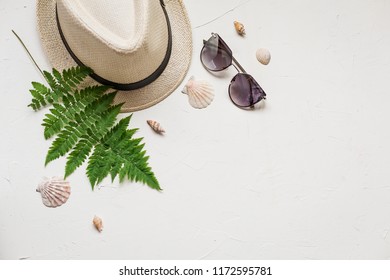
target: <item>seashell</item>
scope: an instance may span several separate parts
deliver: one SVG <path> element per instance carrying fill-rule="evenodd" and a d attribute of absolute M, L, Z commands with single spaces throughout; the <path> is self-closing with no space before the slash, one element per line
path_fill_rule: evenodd
<path fill-rule="evenodd" d="M 271 57 L 271 56 L 270 52 L 266 49 L 262 48 L 259 48 L 256 52 L 256 57 L 258 61 L 264 65 L 268 65 L 270 61 Z"/>
<path fill-rule="evenodd" d="M 214 94 L 212 86 L 207 82 L 205 81 L 200 80 L 200 81 L 194 79 L 194 76 L 192 76 L 187 83 L 181 92 L 188 95 L 190 105 L 195 108 L 200 109 L 205 108 L 209 105 L 210 105 L 214 98 Z"/>
<path fill-rule="evenodd" d="M 93 219 L 93 223 L 96 229 L 100 232 L 103 230 L 103 223 L 101 218 L 95 215 Z"/>
<path fill-rule="evenodd" d="M 147 120 L 148 125 L 152 128 L 155 132 L 160 134 L 165 133 L 165 131 L 162 127 L 157 121 L 151 120 Z"/>
<path fill-rule="evenodd" d="M 245 31 L 244 25 L 241 23 L 237 21 L 234 21 L 234 26 L 238 34 L 242 36 L 246 34 Z"/>
<path fill-rule="evenodd" d="M 60 206 L 65 203 L 68 199 L 71 193 L 71 188 L 68 182 L 59 177 L 53 177 L 51 178 L 47 178 L 42 182 L 40 183 L 36 191 L 40 193 L 42 197 L 42 201 L 45 206 L 54 208 Z"/>

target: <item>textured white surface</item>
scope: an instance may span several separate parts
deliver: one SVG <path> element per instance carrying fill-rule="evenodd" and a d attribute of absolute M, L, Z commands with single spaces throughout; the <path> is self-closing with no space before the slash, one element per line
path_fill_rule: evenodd
<path fill-rule="evenodd" d="M 389 129 L 390 81 L 390 2 L 385 0 L 275 1 L 204 1 L 186 1 L 194 32 L 194 54 L 189 76 L 206 79 L 214 86 L 216 95 L 213 103 L 204 110 L 193 109 L 179 88 L 162 103 L 133 115 L 132 126 L 140 128 L 138 135 L 144 137 L 151 165 L 165 191 L 159 193 L 139 184 L 126 183 L 120 186 L 105 180 L 102 187 L 92 191 L 85 175 L 85 165 L 71 176 L 72 195 L 66 204 L 56 209 L 45 208 L 35 190 L 42 177 L 63 174 L 64 160 L 58 160 L 44 167 L 44 158 L 51 141 L 44 141 L 40 124 L 45 112 L 35 113 L 28 108 L 30 80 L 42 81 L 40 75 L 12 34 L 11 28 L 18 32 L 43 68 L 50 69 L 42 51 L 35 26 L 33 1 L 19 1 L 3 0 L 0 9 L 0 72 L 2 93 L 0 142 L 0 259 L 339 259 L 390 259 L 390 134 Z M 207 39 L 212 31 L 219 33 L 230 46 L 239 61 L 259 82 L 267 93 L 268 100 L 262 108 L 254 111 L 241 111 L 231 103 L 227 94 L 227 87 L 235 72 L 233 67 L 217 78 L 204 70 L 199 60 L 202 39 Z M 267 67 L 256 61 L 255 53 L 260 46 L 271 50 L 272 60 Z M 146 123 L 147 118 L 158 120 L 167 132 L 164 136 L 156 135 Z M 243 38 L 237 35 L 232 24 L 236 19 L 245 25 L 247 35 Z M 98 233 L 91 224 L 95 214 L 104 220 L 104 232 Z"/>

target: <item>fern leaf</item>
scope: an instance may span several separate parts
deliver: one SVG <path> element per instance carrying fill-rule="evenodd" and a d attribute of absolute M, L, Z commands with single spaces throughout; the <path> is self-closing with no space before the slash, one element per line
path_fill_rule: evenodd
<path fill-rule="evenodd" d="M 43 120 L 44 138 L 56 137 L 49 149 L 45 161 L 45 165 L 62 156 L 68 156 L 65 168 L 65 177 L 69 176 L 88 159 L 87 170 L 87 175 L 91 183 L 92 189 L 106 177 L 110 175 L 113 181 L 118 176 L 120 182 L 126 179 L 143 183 L 154 189 L 161 190 L 158 182 L 148 163 L 148 157 L 142 143 L 142 138 L 133 138 L 137 129 L 128 129 L 131 117 L 124 118 L 116 123 L 117 117 L 123 104 L 112 105 L 117 92 L 108 92 L 108 86 L 92 86 L 78 90 L 80 83 L 93 71 L 86 67 L 74 67 L 60 72 L 53 68 L 52 73 L 44 71 L 44 75 L 49 87 L 39 83 L 33 82 L 33 87 L 30 91 L 32 98 L 30 106 L 33 110 L 38 110 L 49 104 L 53 106 Z"/>
<path fill-rule="evenodd" d="M 86 139 L 81 139 L 67 158 L 67 161 L 65 169 L 65 175 L 64 177 L 66 178 L 74 172 L 86 159 L 90 153 L 93 147 L 93 143 Z"/>
<path fill-rule="evenodd" d="M 43 85 L 43 84 L 35 82 L 32 82 L 33 88 L 35 89 L 31 89 L 30 92 L 32 96 L 33 97 L 32 102 L 29 106 L 31 106 L 35 105 L 35 109 L 33 108 L 35 110 L 39 109 L 42 107 L 46 106 L 46 101 L 45 97 L 49 94 L 50 94 L 50 89 Z"/>
<path fill-rule="evenodd" d="M 63 81 L 61 73 L 56 69 L 54 67 L 52 70 L 52 73 L 57 82 L 57 85 L 61 85 Z"/>
<path fill-rule="evenodd" d="M 50 89 L 48 88 L 44 85 L 40 83 L 36 82 L 32 82 L 32 84 L 34 88 L 37 95 L 33 96 L 38 99 L 44 99 L 44 97 L 50 93 Z"/>
<path fill-rule="evenodd" d="M 102 161 L 103 158 L 105 158 L 105 147 L 111 147 L 122 139 L 130 122 L 131 116 L 128 117 L 121 119 L 110 131 L 102 140 L 103 144 L 96 146 L 92 155 L 89 159 L 87 169 L 87 175 L 93 188 L 103 180 L 108 174 L 103 173 L 103 169 L 104 170 L 111 165 L 116 168 L 111 168 L 111 176 L 113 181 L 114 179 L 122 167 L 123 163 L 119 161 L 114 162 L 113 164 L 107 160 Z"/>
<path fill-rule="evenodd" d="M 75 91 L 74 95 L 77 96 L 77 99 L 82 101 L 83 102 L 91 103 L 104 94 L 109 88 L 110 87 L 104 86 L 100 86 L 94 85 L 96 86 L 90 86 L 80 90 L 81 91 Z"/>
<path fill-rule="evenodd" d="M 53 104 L 54 109 L 50 110 L 52 114 L 47 114 L 44 120 L 42 125 L 45 127 L 44 132 L 45 139 L 48 139 L 61 131 L 61 130 L 70 120 L 74 120 L 75 116 L 84 110 L 88 106 L 92 106 L 93 102 L 98 102 L 98 98 L 102 97 L 107 88 L 106 86 L 91 86 L 93 87 L 88 87 L 80 91 L 75 91 L 73 98 L 73 103 L 66 102 L 66 107 L 59 104 Z"/>
<path fill-rule="evenodd" d="M 40 109 L 41 107 L 46 106 L 46 104 L 45 100 L 41 98 L 41 96 L 34 90 L 30 90 L 30 92 L 33 97 L 32 101 L 31 102 L 28 106 L 31 107 L 36 111 Z"/>
<path fill-rule="evenodd" d="M 99 137 L 99 139 L 102 139 L 109 130 L 114 124 L 116 120 L 121 108 L 123 104 L 118 104 L 110 107 L 95 124 L 96 125 L 92 128 L 96 128 L 95 132 L 94 130 L 93 132 L 95 136 Z"/>
<path fill-rule="evenodd" d="M 77 129 L 77 124 L 75 123 L 70 123 L 68 126 L 64 127 L 64 128 L 53 142 L 47 154 L 45 164 L 46 165 L 50 162 L 68 153 L 76 143 L 80 134 L 80 133 Z"/>
<path fill-rule="evenodd" d="M 102 141 L 105 145 L 110 146 L 114 146 L 119 142 L 126 136 L 125 133 L 129 125 L 132 115 L 129 115 L 131 116 L 122 119 L 111 129 L 109 133 L 108 132 L 102 140 Z"/>
<path fill-rule="evenodd" d="M 68 123 L 66 118 L 64 118 L 64 114 L 66 113 L 66 108 L 59 104 L 54 104 L 54 108 L 50 109 L 51 114 L 46 114 L 42 124 L 45 128 L 44 131 L 44 135 L 45 139 L 48 139 L 61 131 L 62 128 Z"/>
<path fill-rule="evenodd" d="M 40 106 L 40 103 L 38 101 L 34 100 L 31 101 L 33 102 L 29 104 L 28 107 L 30 107 L 35 111 L 39 110 Z"/>
<path fill-rule="evenodd" d="M 76 89 L 77 87 L 84 79 L 86 77 L 92 73 L 91 69 L 87 67 L 74 67 L 67 69 L 63 70 L 62 75 L 64 83 L 68 85 L 71 89 Z"/>
<path fill-rule="evenodd" d="M 154 174 L 150 168 L 147 163 L 149 157 L 145 156 L 145 151 L 141 152 L 142 153 L 128 154 L 122 157 L 123 150 L 117 150 L 113 152 L 116 154 L 116 159 L 118 160 L 122 159 L 124 161 L 124 165 L 119 173 L 120 180 L 121 182 L 126 178 L 132 181 L 142 182 L 152 188 L 157 190 L 161 190 L 158 182 Z M 128 140 L 127 145 L 123 148 L 130 149 L 139 141 L 135 141 L 136 139 Z"/>
<path fill-rule="evenodd" d="M 47 71 L 43 71 L 45 78 L 49 85 L 52 90 L 53 90 L 58 87 L 58 83 L 57 83 L 55 78 L 54 77 L 51 73 Z"/>
<path fill-rule="evenodd" d="M 77 142 L 79 138 L 89 138 L 95 143 L 99 140 L 99 136 L 104 136 L 104 135 L 114 123 L 122 105 L 116 105 L 106 109 L 106 114 L 97 114 L 91 110 L 84 114 L 84 113 L 74 117 L 79 121 L 69 123 L 58 135 L 56 139 L 53 141 L 52 145 L 49 149 L 46 159 L 46 164 L 68 153 L 74 146 Z M 111 98 L 106 96 L 106 95 L 99 99 L 104 103 Z M 106 105 L 107 108 L 110 105 Z"/>
<path fill-rule="evenodd" d="M 121 169 L 123 164 L 121 163 L 123 162 L 113 162 L 111 166 L 110 174 L 111 180 L 111 182 L 114 182 L 115 179 L 119 173 Z"/>
<path fill-rule="evenodd" d="M 134 132 L 129 132 L 126 125 L 130 120 L 130 116 L 121 120 L 105 137 L 103 143 L 96 146 L 94 151 L 89 160 L 87 170 L 87 175 L 93 187 L 101 182 L 107 175 L 111 175 L 113 181 L 118 174 L 121 183 L 126 178 L 132 181 L 141 182 L 156 190 L 161 190 L 158 182 L 147 163 L 148 159 L 143 150 L 144 144 L 140 144 L 141 138 L 135 139 L 131 138 Z"/>
<path fill-rule="evenodd" d="M 39 98 L 33 95 L 33 100 L 30 106 L 35 110 L 39 109 L 47 104 L 52 104 L 56 102 L 60 102 L 64 98 L 70 98 L 72 95 L 72 93 L 87 76 L 93 72 L 90 68 L 77 66 L 78 67 L 73 67 L 67 70 L 64 70 L 62 74 L 57 70 L 53 68 L 52 73 L 46 71 L 42 71 L 46 80 L 49 85 L 50 89 L 41 84 L 33 82 L 33 86 L 36 92 L 40 94 Z M 37 100 L 40 105 L 38 106 Z"/>
<path fill-rule="evenodd" d="M 107 110 L 114 99 L 117 93 L 118 92 L 113 92 L 101 96 L 99 99 L 94 101 L 91 105 L 86 108 L 86 112 L 91 112 L 92 110 L 95 114 L 99 114 Z"/>
<path fill-rule="evenodd" d="M 107 164 L 107 162 L 105 162 L 101 161 L 101 157 L 102 159 L 104 155 L 104 147 L 101 145 L 97 145 L 94 149 L 93 153 L 89 158 L 87 169 L 87 175 L 89 179 L 92 189 L 98 184 L 105 178 L 106 174 L 103 174 L 101 170 L 103 166 Z"/>

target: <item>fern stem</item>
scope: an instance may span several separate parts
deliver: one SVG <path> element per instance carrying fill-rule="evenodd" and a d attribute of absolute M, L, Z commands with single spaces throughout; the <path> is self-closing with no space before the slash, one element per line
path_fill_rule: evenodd
<path fill-rule="evenodd" d="M 12 31 L 13 33 L 22 45 L 25 50 L 28 54 L 31 59 L 46 81 L 47 81 L 47 80 L 43 72 L 35 60 L 32 55 L 29 51 L 26 46 L 22 40 L 13 29 Z"/>

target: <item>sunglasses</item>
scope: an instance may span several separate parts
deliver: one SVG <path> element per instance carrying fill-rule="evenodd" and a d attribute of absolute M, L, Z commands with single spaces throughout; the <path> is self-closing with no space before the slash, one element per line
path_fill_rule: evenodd
<path fill-rule="evenodd" d="M 266 94 L 264 91 L 252 76 L 248 74 L 233 56 L 231 50 L 221 37 L 217 33 L 212 33 L 212 36 L 207 41 L 203 41 L 203 47 L 201 51 L 200 58 L 203 65 L 207 70 L 214 72 L 221 71 L 233 65 L 239 73 L 234 76 L 230 83 L 228 91 L 231 101 L 237 106 L 241 108 L 254 108 L 255 104 L 266 98 Z"/>

